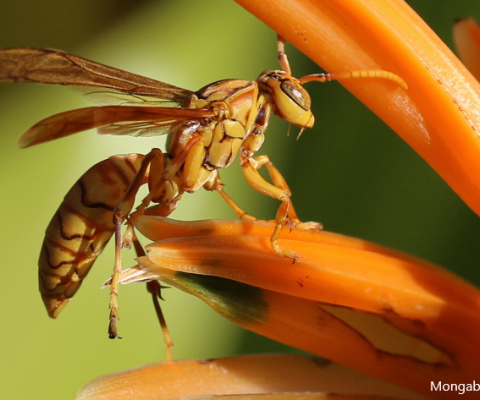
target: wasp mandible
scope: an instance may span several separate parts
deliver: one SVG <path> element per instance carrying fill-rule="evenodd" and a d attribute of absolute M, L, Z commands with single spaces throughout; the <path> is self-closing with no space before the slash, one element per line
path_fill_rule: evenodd
<path fill-rule="evenodd" d="M 318 223 L 301 223 L 292 205 L 290 188 L 267 155 L 255 156 L 264 142 L 266 129 L 272 113 L 304 130 L 314 125 L 310 96 L 302 85 L 307 82 L 362 77 L 388 79 L 405 88 L 405 82 L 393 73 L 376 70 L 331 74 L 312 74 L 299 79 L 293 78 L 284 46 L 284 40 L 278 36 L 278 57 L 282 70 L 266 70 L 254 81 L 235 79 L 217 81 L 195 92 L 107 66 L 56 50 L 25 48 L 0 50 L 0 82 L 27 82 L 73 86 L 94 102 L 105 105 L 72 110 L 51 116 L 37 123 L 20 137 L 19 145 L 23 148 L 60 138 L 95 127 L 99 134 L 142 136 L 168 135 L 166 151 L 155 148 L 145 155 L 134 154 L 114 156 L 96 165 L 84 174 L 68 193 L 48 226 L 39 261 L 41 294 L 49 315 L 54 319 L 75 293 L 108 240 L 115 234 L 115 261 L 110 294 L 110 314 L 109 337 L 118 337 L 116 323 L 118 316 L 118 277 L 121 271 L 121 248 L 131 246 L 136 219 L 143 214 L 167 216 L 173 211 L 184 193 L 192 193 L 201 188 L 218 192 L 241 218 L 256 219 L 243 211 L 224 191 L 218 170 L 228 167 L 238 156 L 246 181 L 257 191 L 280 201 L 275 218 L 276 225 L 271 237 L 271 248 L 280 256 L 296 259 L 296 253 L 279 247 L 277 240 L 280 230 L 285 225 L 319 229 Z M 150 191 L 133 213 L 134 201 L 140 186 L 146 183 Z M 263 165 L 267 168 L 271 182 L 264 179 L 258 172 Z M 122 237 L 121 226 L 125 221 L 128 227 Z"/>

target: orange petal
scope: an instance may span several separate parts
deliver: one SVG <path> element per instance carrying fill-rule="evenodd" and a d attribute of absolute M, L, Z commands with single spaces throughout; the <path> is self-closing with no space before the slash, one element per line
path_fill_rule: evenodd
<path fill-rule="evenodd" d="M 284 37 L 323 68 L 330 72 L 364 69 L 382 69 L 396 73 L 408 83 L 408 91 L 390 82 L 366 79 L 344 81 L 341 83 L 379 116 L 437 171 L 452 188 L 476 213 L 480 215 L 480 85 L 446 46 L 416 13 L 402 0 L 341 0 L 317 1 L 293 0 L 235 0 Z"/>
<path fill-rule="evenodd" d="M 379 381 L 325 360 L 309 357 L 278 355 L 255 355 L 209 360 L 188 360 L 154 364 L 100 377 L 88 383 L 77 395 L 76 400 L 111 400 L 115 399 L 130 400 L 137 399 L 148 400 L 202 398 L 228 399 L 235 400 L 325 400 L 331 399 L 340 400 L 398 400 L 403 399 L 420 400 L 421 398 L 384 382 Z"/>
<path fill-rule="evenodd" d="M 230 221 L 173 222 L 163 218 L 143 217 L 139 228 L 144 234 L 154 231 L 173 236 L 147 246 L 148 257 L 139 258 L 139 263 L 145 272 L 136 279 L 160 279 L 199 297 L 220 313 L 245 328 L 420 393 L 430 394 L 430 381 L 468 382 L 473 380 L 480 369 L 480 352 L 478 348 L 480 327 L 480 292 L 470 285 L 438 267 L 419 259 L 361 240 L 326 232 L 317 232 L 298 229 L 283 230 L 279 243 L 282 249 L 293 250 L 300 256 L 296 262 L 278 256 L 271 250 L 270 239 L 274 224 L 238 220 Z"/>

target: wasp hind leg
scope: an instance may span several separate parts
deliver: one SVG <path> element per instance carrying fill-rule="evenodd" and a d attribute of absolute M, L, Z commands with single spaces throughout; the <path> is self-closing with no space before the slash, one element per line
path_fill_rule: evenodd
<path fill-rule="evenodd" d="M 118 333 L 117 329 L 116 322 L 119 318 L 118 311 L 118 282 L 121 271 L 122 273 L 121 258 L 121 245 L 122 237 L 121 232 L 122 218 L 115 214 L 115 261 L 111 284 L 110 293 L 109 309 L 110 309 L 108 334 L 110 339 L 121 338 Z"/>
<path fill-rule="evenodd" d="M 152 163 L 152 161 L 162 157 L 163 153 L 158 149 L 153 149 L 143 159 L 141 165 L 134 178 L 131 182 L 122 199 L 115 208 L 114 212 L 115 236 L 115 260 L 110 289 L 110 297 L 109 306 L 110 310 L 108 334 L 110 339 L 121 338 L 117 330 L 116 322 L 119 318 L 118 309 L 118 297 L 119 277 L 122 271 L 122 266 L 121 259 L 123 247 L 130 247 L 132 233 L 128 228 L 126 234 L 128 238 L 122 237 L 122 225 L 124 221 L 128 221 L 128 217 L 133 207 L 135 197 L 141 185 L 145 184 L 149 176 L 149 168 Z"/>
<path fill-rule="evenodd" d="M 171 361 L 173 359 L 172 352 L 173 342 L 170 335 L 163 312 L 158 299 L 162 299 L 161 294 L 161 290 L 168 287 L 163 286 L 156 280 L 153 281 L 148 281 L 146 284 L 147 291 L 151 294 L 154 307 L 157 317 L 159 321 L 162 333 L 164 338 L 164 342 L 166 350 L 166 355 L 165 357 L 167 361 Z M 138 257 L 147 256 L 135 233 L 133 233 L 132 242 L 134 246 L 136 253 Z"/>

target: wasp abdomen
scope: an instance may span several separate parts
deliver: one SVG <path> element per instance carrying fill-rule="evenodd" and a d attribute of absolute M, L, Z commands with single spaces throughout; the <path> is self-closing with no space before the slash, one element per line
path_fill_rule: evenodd
<path fill-rule="evenodd" d="M 135 154 L 113 156 L 95 165 L 82 176 L 68 192 L 47 228 L 39 260 L 39 285 L 41 294 L 48 313 L 52 318 L 56 318 L 59 313 L 76 292 L 86 275 L 114 232 L 113 214 L 116 206 L 120 203 L 127 189 L 139 168 L 144 155 Z"/>

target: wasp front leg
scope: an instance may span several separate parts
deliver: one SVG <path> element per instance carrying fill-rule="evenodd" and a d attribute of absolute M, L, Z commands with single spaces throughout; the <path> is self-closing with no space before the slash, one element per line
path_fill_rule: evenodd
<path fill-rule="evenodd" d="M 275 219 L 276 225 L 275 229 L 271 237 L 271 244 L 274 251 L 279 255 L 297 260 L 298 256 L 294 252 L 280 249 L 277 242 L 282 226 L 293 224 L 302 228 L 321 230 L 321 225 L 313 222 L 303 223 L 300 222 L 295 211 L 290 197 L 291 192 L 285 180 L 278 170 L 272 164 L 268 156 L 261 156 L 254 158 L 248 158 L 241 161 L 243 172 L 246 179 L 250 186 L 259 192 L 282 202 L 282 203 L 277 211 Z M 264 165 L 266 166 L 273 183 L 269 183 L 257 171 Z"/>
<path fill-rule="evenodd" d="M 267 168 L 269 175 L 273 182 L 276 187 L 284 189 L 287 193 L 289 197 L 290 202 L 288 210 L 288 219 L 287 224 L 292 227 L 295 227 L 303 229 L 308 229 L 320 231 L 324 228 L 320 223 L 311 221 L 305 222 L 300 221 L 294 208 L 291 199 L 291 192 L 286 181 L 277 168 L 273 164 L 270 160 L 268 156 L 264 155 L 263 156 L 255 157 L 256 167 L 257 171 L 263 164 Z"/>

